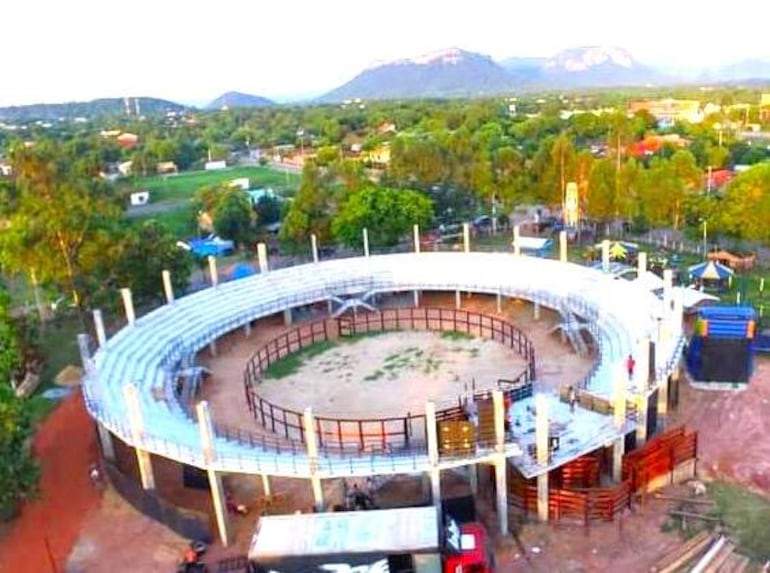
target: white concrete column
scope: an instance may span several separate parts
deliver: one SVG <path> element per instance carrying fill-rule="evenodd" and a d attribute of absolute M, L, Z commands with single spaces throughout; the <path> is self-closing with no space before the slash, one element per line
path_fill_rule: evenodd
<path fill-rule="evenodd" d="M 455 297 L 456 309 L 460 310 L 461 306 L 461 294 L 460 290 L 456 290 Z"/>
<path fill-rule="evenodd" d="M 259 265 L 260 273 L 265 273 L 269 272 L 269 265 L 267 251 L 267 247 L 265 243 L 258 243 L 257 247 L 258 265 Z"/>
<path fill-rule="evenodd" d="M 162 278 L 165 295 L 168 304 L 174 303 L 175 297 L 171 277 L 170 271 L 166 270 L 162 270 Z"/>
<path fill-rule="evenodd" d="M 495 463 L 496 494 L 496 506 L 498 518 L 499 531 L 501 535 L 506 535 L 509 533 L 508 528 L 508 513 L 507 490 L 507 461 L 504 455 L 497 455 Z"/>
<path fill-rule="evenodd" d="M 536 432 L 535 439 L 537 463 L 544 469 L 548 464 L 549 458 L 549 441 L 550 425 L 548 411 L 548 400 L 546 395 L 542 394 L 536 394 L 535 398 L 536 418 Z M 537 478 L 537 488 L 538 492 L 537 505 L 538 519 L 543 522 L 548 521 L 548 471 L 543 471 Z"/>
<path fill-rule="evenodd" d="M 658 388 L 657 412 L 658 416 L 667 414 L 668 410 L 668 389 L 669 381 L 668 376 L 664 374 L 657 382 Z"/>
<path fill-rule="evenodd" d="M 413 231 L 414 253 L 421 253 L 420 240 L 420 236 L 419 225 L 415 224 L 413 226 Z"/>
<path fill-rule="evenodd" d="M 283 312 L 284 318 L 284 322 L 285 326 L 289 326 L 293 324 L 292 308 L 286 308 Z"/>
<path fill-rule="evenodd" d="M 252 332 L 252 328 L 251 321 L 249 321 L 244 324 L 244 336 L 248 338 L 249 337 L 250 337 Z"/>
<path fill-rule="evenodd" d="M 612 472 L 614 481 L 618 482 L 622 481 L 622 463 L 625 450 L 625 439 L 624 435 L 622 435 L 616 439 L 613 445 L 613 465 Z"/>
<path fill-rule="evenodd" d="M 535 436 L 536 444 L 536 456 L 538 465 L 545 467 L 549 461 L 549 430 L 550 426 L 549 417 L 549 408 L 548 399 L 545 394 L 536 394 L 535 398 L 536 418 Z"/>
<path fill-rule="evenodd" d="M 134 325 L 136 320 L 135 315 L 133 303 L 131 290 L 128 288 L 121 288 L 120 290 L 121 294 L 127 321 L 130 326 Z"/>
<path fill-rule="evenodd" d="M 414 306 L 415 308 L 419 308 L 420 304 L 420 291 L 417 290 L 413 291 Z"/>
<path fill-rule="evenodd" d="M 625 426 L 626 418 L 627 383 L 628 377 L 625 366 L 621 363 L 614 378 L 613 391 L 613 400 L 614 424 L 616 428 L 621 429 Z"/>
<path fill-rule="evenodd" d="M 470 225 L 466 221 L 463 225 L 463 236 L 464 252 L 469 253 L 470 251 Z"/>
<path fill-rule="evenodd" d="M 330 317 L 332 315 L 334 310 L 333 305 L 333 301 L 330 297 L 330 299 L 327 299 L 327 313 Z"/>
<path fill-rule="evenodd" d="M 433 465 L 438 464 L 439 457 L 438 442 L 438 436 L 436 418 L 436 407 L 434 402 L 428 401 L 425 406 L 426 420 L 426 437 L 427 441 L 429 462 Z"/>
<path fill-rule="evenodd" d="M 262 490 L 264 496 L 269 497 L 272 495 L 272 490 L 270 478 L 269 474 L 261 474 Z"/>
<path fill-rule="evenodd" d="M 365 258 L 370 256 L 369 244 L 368 229 L 363 227 L 362 232 L 364 254 Z"/>
<path fill-rule="evenodd" d="M 314 506 L 317 511 L 323 511 L 324 507 L 324 503 L 322 481 L 319 474 L 318 459 L 318 445 L 314 418 L 311 407 L 308 407 L 304 409 L 303 422 L 305 433 L 305 438 L 310 469 L 314 501 Z"/>
<path fill-rule="evenodd" d="M 84 333 L 77 334 L 77 340 L 80 357 L 84 372 L 88 372 L 91 368 L 91 354 L 89 346 L 89 335 Z"/>
<path fill-rule="evenodd" d="M 650 366 L 649 356 L 650 352 L 650 340 L 648 336 L 643 336 L 637 341 L 633 356 L 635 360 L 634 377 L 634 383 L 637 389 L 644 392 L 647 390 L 650 384 L 650 376 L 649 372 Z"/>
<path fill-rule="evenodd" d="M 106 333 L 104 324 L 102 311 L 99 309 L 94 309 L 93 314 L 95 329 L 98 343 L 100 348 L 104 348 L 106 341 Z"/>
<path fill-rule="evenodd" d="M 540 306 L 538 302 L 533 302 L 533 318 L 535 321 L 539 321 L 541 316 L 540 310 Z"/>
<path fill-rule="evenodd" d="M 218 271 L 216 257 L 209 255 L 208 258 L 209 272 L 212 285 L 214 287 L 218 286 L 219 279 L 218 275 Z"/>
<path fill-rule="evenodd" d="M 212 357 L 216 357 L 218 354 L 216 340 L 216 338 L 209 343 L 209 352 Z"/>
<path fill-rule="evenodd" d="M 609 239 L 604 239 L 602 242 L 602 269 L 604 273 L 609 272 L 610 264 L 610 243 Z"/>
<path fill-rule="evenodd" d="M 221 542 L 225 548 L 230 544 L 230 523 L 225 494 L 221 474 L 212 467 L 217 458 L 214 446 L 214 434 L 208 404 L 205 400 L 196 405 L 196 410 L 204 460 L 206 466 L 215 514 Z"/>
<path fill-rule="evenodd" d="M 499 452 L 505 452 L 505 413 L 504 398 L 502 390 L 497 389 L 492 391 L 494 422 L 496 449 Z"/>
<path fill-rule="evenodd" d="M 547 522 L 549 517 L 549 478 L 547 472 L 537 476 L 537 508 L 539 521 L 543 522 Z"/>
<path fill-rule="evenodd" d="M 436 407 L 434 402 L 428 401 L 425 406 L 426 422 L 426 435 L 427 441 L 429 462 L 432 466 L 428 473 L 430 478 L 431 488 L 431 502 L 436 508 L 440 526 L 441 520 L 441 494 L 439 461 L 438 434 L 436 416 Z"/>
<path fill-rule="evenodd" d="M 154 475 L 152 466 L 150 453 L 142 448 L 143 443 L 144 429 L 141 407 L 137 388 L 133 383 L 129 382 L 123 385 L 124 396 L 133 446 L 136 453 L 141 482 L 144 489 L 149 490 L 155 489 Z"/>
<path fill-rule="evenodd" d="M 664 321 L 669 321 L 672 313 L 673 293 L 673 271 L 670 269 L 665 269 L 663 273 L 663 279 L 664 283 L 663 292 L 663 311 Z"/>
<path fill-rule="evenodd" d="M 518 256 L 521 254 L 520 245 L 520 229 L 519 225 L 514 225 L 513 230 L 513 242 L 514 254 Z"/>
<path fill-rule="evenodd" d="M 567 232 L 563 230 L 559 232 L 560 261 L 565 263 L 568 262 L 568 253 Z"/>
<path fill-rule="evenodd" d="M 680 290 L 673 294 L 672 301 L 671 330 L 675 339 L 679 339 L 682 334 L 683 328 L 684 307 L 683 294 Z"/>
<path fill-rule="evenodd" d="M 115 454 L 114 445 L 112 440 L 112 436 L 108 429 L 99 422 L 96 423 L 99 440 L 104 458 L 114 463 L 116 457 Z"/>
<path fill-rule="evenodd" d="M 311 234 L 311 245 L 313 260 L 314 264 L 319 262 L 319 258 L 317 242 L 317 238 L 315 234 Z"/>
<path fill-rule="evenodd" d="M 647 253 L 643 251 L 638 252 L 637 265 L 637 276 L 640 277 L 644 275 L 647 271 Z"/>
<path fill-rule="evenodd" d="M 637 447 L 643 445 L 647 439 L 647 429 L 648 396 L 647 392 L 635 397 L 635 402 L 637 410 L 636 413 L 636 443 Z"/>
<path fill-rule="evenodd" d="M 502 294 L 499 290 L 496 297 L 497 310 L 498 314 L 502 312 Z"/>

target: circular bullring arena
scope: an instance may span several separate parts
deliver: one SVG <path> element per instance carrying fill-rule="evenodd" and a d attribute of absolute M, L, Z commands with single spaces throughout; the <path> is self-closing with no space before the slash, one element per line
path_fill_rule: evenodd
<path fill-rule="evenodd" d="M 269 494 L 269 478 L 299 478 L 309 480 L 317 510 L 329 505 L 327 484 L 335 480 L 406 474 L 430 476 L 434 499 L 441 488 L 441 472 L 494 467 L 499 511 L 506 506 L 506 467 L 513 467 L 521 479 L 534 479 L 586 455 L 623 440 L 649 423 L 647 412 L 659 382 L 676 368 L 682 333 L 676 329 L 676 304 L 630 281 L 617 280 L 602 271 L 558 261 L 499 253 L 456 252 L 385 255 L 326 261 L 273 270 L 183 296 L 135 320 L 128 309 L 128 325 L 106 341 L 87 360 L 84 394 L 89 411 L 98 423 L 106 458 L 111 437 L 136 455 L 142 486 L 154 489 L 153 460 L 206 470 L 217 511 L 217 476 L 261 474 L 264 493 Z M 553 442 L 547 458 L 537 455 L 535 421 L 546 411 Z M 471 434 L 462 447 L 435 434 L 436 423 L 440 432 L 463 428 Z M 637 355 L 645 375 L 623 376 L 623 362 L 629 354 Z M 577 409 L 564 394 L 570 385 L 580 394 Z M 624 415 L 607 407 L 621 396 Z M 639 349 L 652 347 L 649 364 Z M 500 517 L 502 531 L 508 520 Z"/>

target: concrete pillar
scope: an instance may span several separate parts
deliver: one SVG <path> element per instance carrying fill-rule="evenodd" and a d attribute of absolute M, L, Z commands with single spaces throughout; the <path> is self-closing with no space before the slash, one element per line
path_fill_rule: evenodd
<path fill-rule="evenodd" d="M 324 507 L 324 503 L 322 483 L 319 473 L 318 460 L 318 447 L 315 424 L 312 409 L 309 407 L 304 410 L 303 421 L 307 451 L 310 468 L 312 489 L 313 489 L 314 504 L 316 511 L 323 511 Z"/>
<path fill-rule="evenodd" d="M 618 373 L 615 375 L 613 387 L 613 400 L 614 422 L 616 428 L 621 429 L 625 426 L 626 418 L 627 381 L 628 377 L 625 365 L 621 364 Z"/>
<path fill-rule="evenodd" d="M 415 308 L 419 308 L 420 304 L 420 291 L 416 290 L 414 292 L 413 290 L 414 306 Z"/>
<path fill-rule="evenodd" d="M 214 446 L 214 434 L 207 401 L 202 401 L 197 404 L 196 409 L 204 460 L 208 476 L 217 525 L 222 545 L 226 548 L 230 542 L 230 522 L 221 474 L 212 467 L 217 458 Z"/>
<path fill-rule="evenodd" d="M 218 286 L 219 279 L 218 274 L 218 270 L 217 266 L 216 257 L 209 255 L 208 258 L 208 262 L 210 278 L 212 286 L 214 287 Z"/>
<path fill-rule="evenodd" d="M 560 260 L 560 261 L 565 263 L 568 262 L 568 253 L 567 232 L 563 230 L 559 233 Z"/>
<path fill-rule="evenodd" d="M 647 253 L 643 251 L 638 252 L 637 267 L 637 276 L 640 277 L 647 272 Z"/>
<path fill-rule="evenodd" d="M 538 393 L 535 397 L 536 419 L 536 452 L 537 462 L 543 469 L 548 465 L 549 457 L 549 438 L 550 426 L 548 414 L 548 400 L 546 395 Z M 538 496 L 537 503 L 538 519 L 543 522 L 548 521 L 548 472 L 545 471 L 537 477 L 537 484 Z"/>
<path fill-rule="evenodd" d="M 669 381 L 668 376 L 664 374 L 658 382 L 658 391 L 657 408 L 657 412 L 658 416 L 667 414 L 668 408 L 668 389 Z"/>
<path fill-rule="evenodd" d="M 456 308 L 458 311 L 461 307 L 461 294 L 460 290 L 456 290 L 455 296 Z"/>
<path fill-rule="evenodd" d="M 505 451 L 505 413 L 504 398 L 502 390 L 497 389 L 492 392 L 494 419 L 495 436 L 496 446 L 496 450 L 501 453 Z"/>
<path fill-rule="evenodd" d="M 258 243 L 257 247 L 258 265 L 259 265 L 260 273 L 265 273 L 269 272 L 269 265 L 267 251 L 267 247 L 265 243 Z"/>
<path fill-rule="evenodd" d="M 470 251 L 470 226 L 467 222 L 463 224 L 463 236 L 464 252 L 469 253 Z"/>
<path fill-rule="evenodd" d="M 91 367 L 91 355 L 89 345 L 89 338 L 88 334 L 82 333 L 77 335 L 77 340 L 80 357 L 84 372 L 87 372 Z"/>
<path fill-rule="evenodd" d="M 429 462 L 433 465 L 437 465 L 439 457 L 438 450 L 438 439 L 436 419 L 436 408 L 435 403 L 430 401 L 425 404 L 426 422 L 426 435 L 427 441 Z"/>
<path fill-rule="evenodd" d="M 128 288 L 121 288 L 120 290 L 124 307 L 125 312 L 128 324 L 132 327 L 135 323 L 135 315 L 133 303 L 131 290 Z"/>
<path fill-rule="evenodd" d="M 106 343 L 106 334 L 102 311 L 99 309 L 94 309 L 93 314 L 95 329 L 98 343 L 100 348 L 104 347 Z"/>
<path fill-rule="evenodd" d="M 539 321 L 541 313 L 540 312 L 540 306 L 538 302 L 533 302 L 533 318 L 535 321 Z"/>
<path fill-rule="evenodd" d="M 266 474 L 262 474 L 261 477 L 263 495 L 268 497 L 272 495 L 272 490 L 271 485 L 270 476 Z"/>
<path fill-rule="evenodd" d="M 140 402 L 137 388 L 132 382 L 124 384 L 123 390 L 126 402 L 129 426 L 134 449 L 136 453 L 141 482 L 144 489 L 149 490 L 155 489 L 154 475 L 152 466 L 150 453 L 142 448 L 144 429 Z"/>
<path fill-rule="evenodd" d="M 604 273 L 609 272 L 610 262 L 610 242 L 607 238 L 602 241 L 602 269 Z"/>
<path fill-rule="evenodd" d="M 313 261 L 314 263 L 318 263 L 319 261 L 318 249 L 317 242 L 317 238 L 315 234 L 311 234 L 311 245 Z"/>
<path fill-rule="evenodd" d="M 413 226 L 413 230 L 414 252 L 419 254 L 421 251 L 420 242 L 420 238 L 419 225 L 415 224 Z"/>
<path fill-rule="evenodd" d="M 521 254 L 520 247 L 520 240 L 519 242 L 520 234 L 520 229 L 519 225 L 514 225 L 513 230 L 513 242 L 514 254 L 518 256 Z"/>
<path fill-rule="evenodd" d="M 668 321 L 672 311 L 673 287 L 673 271 L 670 269 L 665 269 L 663 273 L 663 279 L 664 283 L 663 292 L 663 311 L 664 321 Z"/>
<path fill-rule="evenodd" d="M 683 294 L 680 290 L 673 294 L 673 299 L 671 321 L 671 328 L 674 339 L 679 339 L 682 334 L 684 309 Z"/>
<path fill-rule="evenodd" d="M 249 322 L 246 322 L 243 328 L 244 328 L 244 336 L 248 338 L 249 337 L 250 337 L 252 332 L 252 328 L 251 321 L 247 321 Z"/>
<path fill-rule="evenodd" d="M 165 295 L 168 304 L 174 303 L 175 297 L 173 287 L 171 280 L 171 276 L 170 271 L 166 270 L 162 270 L 162 278 Z"/>
<path fill-rule="evenodd" d="M 637 389 L 643 392 L 647 390 L 650 384 L 650 373 L 649 375 L 650 363 L 649 358 L 650 340 L 648 336 L 643 336 L 637 341 L 633 356 L 635 360 L 634 377 L 634 383 Z"/>
<path fill-rule="evenodd" d="M 363 228 L 362 232 L 363 240 L 364 254 L 365 258 L 370 256 L 369 245 L 368 228 Z"/>
<path fill-rule="evenodd" d="M 289 326 L 293 324 L 292 308 L 287 308 L 283 310 L 284 318 L 284 322 L 285 326 Z"/>
<path fill-rule="evenodd" d="M 432 467 L 429 472 L 431 487 L 431 502 L 436 507 L 439 518 L 438 526 L 441 527 L 441 497 L 439 460 L 438 439 L 438 435 L 436 417 L 436 407 L 434 402 L 427 401 L 425 406 L 426 422 L 426 433 L 429 461 Z"/>
<path fill-rule="evenodd" d="M 506 535 L 509 533 L 508 528 L 508 513 L 507 490 L 507 461 L 504 455 L 498 455 L 495 464 L 495 471 L 497 502 L 496 507 L 498 518 L 499 531 L 501 535 Z"/>
<path fill-rule="evenodd" d="M 636 398 L 636 406 L 637 410 L 636 423 L 636 443 L 637 447 L 643 445 L 647 439 L 647 423 L 648 401 L 648 395 L 644 393 Z"/>
<path fill-rule="evenodd" d="M 496 297 L 497 308 L 497 312 L 502 314 L 502 294 L 499 290 Z"/>
<path fill-rule="evenodd" d="M 472 495 L 475 496 L 478 494 L 478 465 L 472 464 L 467 467 L 468 471 L 469 485 Z"/>
<path fill-rule="evenodd" d="M 330 297 L 330 299 L 327 299 L 327 314 L 331 316 L 332 315 L 334 310 L 333 305 L 333 301 Z"/>
<path fill-rule="evenodd" d="M 104 458 L 111 462 L 115 462 L 115 452 L 111 434 L 108 429 L 99 422 L 96 423 L 99 440 Z"/>
<path fill-rule="evenodd" d="M 549 504 L 549 492 L 548 473 L 547 472 L 537 476 L 537 509 L 539 522 L 548 522 L 549 514 L 548 508 Z"/>
<path fill-rule="evenodd" d="M 620 482 L 622 479 L 622 464 L 625 447 L 625 439 L 624 435 L 622 435 L 616 439 L 613 445 L 613 458 L 612 477 L 615 482 Z"/>
<path fill-rule="evenodd" d="M 536 447 L 536 460 L 539 465 L 544 467 L 549 463 L 549 427 L 550 427 L 548 407 L 548 397 L 544 394 L 537 394 L 535 397 L 536 421 L 535 433 Z"/>
<path fill-rule="evenodd" d="M 209 352 L 212 357 L 216 357 L 218 354 L 216 340 L 217 339 L 213 340 L 209 343 Z"/>

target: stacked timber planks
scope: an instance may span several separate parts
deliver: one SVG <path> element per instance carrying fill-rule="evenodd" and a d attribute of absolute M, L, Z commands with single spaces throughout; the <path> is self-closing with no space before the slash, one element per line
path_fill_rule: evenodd
<path fill-rule="evenodd" d="M 696 535 L 668 553 L 658 560 L 650 569 L 651 573 L 674 573 L 687 564 L 702 556 L 717 538 L 717 534 L 706 531 L 702 531 Z"/>

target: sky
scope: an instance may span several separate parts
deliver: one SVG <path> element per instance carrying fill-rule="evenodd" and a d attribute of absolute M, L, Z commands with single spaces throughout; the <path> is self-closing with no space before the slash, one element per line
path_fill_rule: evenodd
<path fill-rule="evenodd" d="M 253 0 L 129 0 L 121 3 L 111 0 L 4 0 L 0 16 L 0 106 L 47 102 L 80 101 L 103 97 L 149 96 L 191 104 L 204 104 L 226 91 L 239 91 L 285 100 L 320 94 L 351 79 L 362 70 L 375 64 L 452 47 L 482 53 L 500 59 L 516 56 L 551 56 L 563 49 L 591 44 L 623 47 L 642 63 L 670 68 L 711 67 L 749 58 L 770 60 L 770 44 L 766 38 L 765 22 L 770 21 L 770 3 L 763 0 L 735 0 L 727 4 L 712 4 L 696 0 L 647 0 L 633 3 L 626 0 L 476 0 L 469 2 L 422 0 L 289 0 L 275 1 Z"/>

